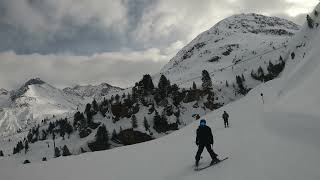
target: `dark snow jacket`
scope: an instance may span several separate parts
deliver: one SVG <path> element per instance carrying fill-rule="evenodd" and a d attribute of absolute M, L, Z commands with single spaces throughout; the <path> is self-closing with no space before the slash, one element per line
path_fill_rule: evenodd
<path fill-rule="evenodd" d="M 197 128 L 196 144 L 199 145 L 208 145 L 213 144 L 213 136 L 211 130 L 211 128 L 205 125 L 203 126 L 199 126 L 198 130 Z"/>
<path fill-rule="evenodd" d="M 227 113 L 224 113 L 222 117 L 223 117 L 224 120 L 228 120 L 229 116 Z"/>

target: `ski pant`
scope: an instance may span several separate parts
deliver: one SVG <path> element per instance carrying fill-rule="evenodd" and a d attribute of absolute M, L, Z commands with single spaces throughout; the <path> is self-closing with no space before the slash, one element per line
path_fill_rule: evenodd
<path fill-rule="evenodd" d="M 226 120 L 225 118 L 224 123 L 225 128 L 229 127 L 229 124 L 227 118 Z"/>
<path fill-rule="evenodd" d="M 216 159 L 217 155 L 213 150 L 214 149 L 212 149 L 210 144 L 206 145 L 200 145 L 198 146 L 198 150 L 195 158 L 197 162 L 198 160 L 199 162 L 202 153 L 204 149 L 205 146 L 206 148 L 212 159 L 212 160 Z"/>

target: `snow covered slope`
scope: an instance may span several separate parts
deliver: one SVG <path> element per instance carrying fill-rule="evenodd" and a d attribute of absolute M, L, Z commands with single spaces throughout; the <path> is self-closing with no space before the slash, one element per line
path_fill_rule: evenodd
<path fill-rule="evenodd" d="M 77 180 L 81 179 L 150 180 L 170 180 L 174 179 L 193 180 L 217 179 L 222 180 L 268 180 L 272 179 L 291 180 L 313 180 L 320 179 L 320 158 L 319 154 L 320 148 L 318 137 L 320 137 L 320 114 L 318 110 L 320 106 L 319 82 L 320 68 L 320 58 L 319 43 L 320 33 L 318 28 L 310 29 L 305 25 L 289 44 L 290 50 L 287 61 L 287 65 L 282 77 L 256 87 L 243 98 L 205 116 L 209 125 L 213 130 L 215 140 L 214 149 L 221 157 L 229 156 L 228 160 L 214 167 L 198 172 L 193 172 L 194 156 L 196 151 L 195 138 L 195 131 L 199 122 L 195 122 L 186 127 L 167 136 L 155 140 L 140 144 L 122 147 L 106 151 L 85 154 L 63 158 L 59 158 L 44 162 L 18 166 L 6 157 L 0 160 L 0 170 L 1 178 L 8 180 L 53 180 L 60 179 Z M 224 130 L 221 115 L 225 109 L 230 115 L 230 128 Z M 209 155 L 205 151 L 200 166 L 210 162 Z M 306 42 L 306 48 L 298 48 L 296 42 Z M 264 93 L 265 104 L 263 104 L 259 93 Z M 296 56 L 292 61 L 291 52 L 295 52 Z M 312 16 L 316 24 L 320 19 Z M 320 5 L 315 9 L 320 11 Z"/>
<path fill-rule="evenodd" d="M 201 78 L 201 72 L 205 69 L 210 73 L 216 86 L 221 86 L 220 81 L 225 82 L 227 79 L 230 83 L 235 81 L 235 75 L 240 75 L 244 73 L 245 77 L 250 77 L 251 70 L 256 69 L 260 66 L 264 67 L 270 59 L 273 62 L 277 60 L 287 52 L 287 42 L 299 28 L 299 26 L 287 20 L 275 17 L 271 17 L 255 14 L 242 14 L 235 15 L 225 19 L 218 23 L 210 29 L 202 33 L 181 50 L 170 61 L 167 65 L 163 67 L 159 74 L 153 77 L 158 80 L 161 73 L 169 78 L 171 82 L 176 83 L 183 86 L 190 87 L 193 81 L 199 81 Z M 253 87 L 258 84 L 254 84 L 250 87 Z"/>
<path fill-rule="evenodd" d="M 283 79 L 277 79 L 255 88 L 247 96 L 216 111 L 204 117 L 208 121 L 208 125 L 213 128 L 215 142 L 214 149 L 221 157 L 229 156 L 228 160 L 214 167 L 198 172 L 193 171 L 194 156 L 196 151 L 195 138 L 195 131 L 199 122 L 195 122 L 188 126 L 167 136 L 145 143 L 117 148 L 107 151 L 83 154 L 78 156 L 54 159 L 47 162 L 36 163 L 17 166 L 5 158 L 0 161 L 0 171 L 2 179 L 11 180 L 23 179 L 28 180 L 47 180 L 66 179 L 70 180 L 89 179 L 108 179 L 121 180 L 125 179 L 140 180 L 169 180 L 173 179 L 196 180 L 212 179 L 227 180 L 233 179 L 242 180 L 268 180 L 272 179 L 291 180 L 314 180 L 320 178 L 319 166 L 320 168 L 320 157 L 318 156 L 320 145 L 316 137 L 320 135 L 319 129 L 320 125 L 319 116 L 312 116 L 287 109 L 283 111 L 282 107 L 273 103 L 282 103 L 282 99 L 278 100 L 278 89 L 282 89 Z M 223 109 L 230 113 L 231 128 L 224 130 L 221 116 Z M 200 165 L 204 165 L 210 162 L 208 154 L 204 152 Z M 265 93 L 266 104 L 262 104 L 260 96 L 261 91 Z M 314 138 L 306 139 L 309 135 L 313 134 Z M 303 97 L 306 94 L 301 91 L 299 95 Z M 313 105 L 320 107 L 318 103 Z"/>

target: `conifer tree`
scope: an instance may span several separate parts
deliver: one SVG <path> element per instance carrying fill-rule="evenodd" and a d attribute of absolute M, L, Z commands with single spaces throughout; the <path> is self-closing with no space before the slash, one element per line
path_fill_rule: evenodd
<path fill-rule="evenodd" d="M 144 118 L 144 126 L 146 131 L 149 131 L 150 130 L 150 126 L 145 116 Z"/>
<path fill-rule="evenodd" d="M 208 72 L 209 71 L 203 70 L 202 73 L 202 86 L 203 90 L 210 90 L 208 91 L 212 90 L 212 81 L 210 76 Z"/>
<path fill-rule="evenodd" d="M 307 22 L 310 29 L 311 27 L 311 29 L 314 28 L 314 21 L 308 14 L 306 18 L 307 18 Z"/>
<path fill-rule="evenodd" d="M 25 154 L 26 154 L 29 148 L 29 146 L 28 141 L 25 141 Z"/>
<path fill-rule="evenodd" d="M 138 127 L 137 123 L 137 119 L 135 115 L 132 115 L 131 119 L 132 127 L 133 128 L 137 128 Z"/>
<path fill-rule="evenodd" d="M 111 139 L 113 140 L 118 139 L 118 136 L 116 130 L 114 128 Z"/>
<path fill-rule="evenodd" d="M 62 156 L 70 156 L 71 154 L 67 146 L 65 144 L 62 149 Z"/>
<path fill-rule="evenodd" d="M 58 147 L 55 147 L 55 151 L 54 155 L 55 159 L 56 157 L 60 157 L 61 155 L 60 151 Z"/>
<path fill-rule="evenodd" d="M 161 75 L 158 85 L 159 93 L 160 91 L 161 98 L 167 97 L 168 93 L 168 89 L 171 85 L 170 86 L 170 81 L 165 77 L 167 76 Z"/>
<path fill-rule="evenodd" d="M 99 151 L 108 149 L 110 145 L 109 144 L 109 139 L 108 132 L 105 125 L 102 125 L 101 127 L 100 125 L 95 136 L 95 141 L 91 143 L 88 144 L 89 148 L 93 151 Z"/>
<path fill-rule="evenodd" d="M 99 109 L 97 101 L 94 99 L 92 102 L 92 107 L 95 112 L 98 112 Z"/>
<path fill-rule="evenodd" d="M 193 81 L 193 88 L 194 90 L 197 89 L 196 83 Z"/>

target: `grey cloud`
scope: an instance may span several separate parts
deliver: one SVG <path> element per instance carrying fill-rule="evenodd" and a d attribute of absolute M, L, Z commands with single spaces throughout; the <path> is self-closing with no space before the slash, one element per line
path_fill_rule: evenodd
<path fill-rule="evenodd" d="M 0 52 L 12 50 L 19 54 L 26 54 L 39 53 L 43 54 L 70 53 L 84 55 L 90 55 L 97 53 L 116 51 L 122 49 L 129 49 L 141 51 L 145 49 L 155 47 L 155 48 L 164 49 L 170 44 L 180 41 L 185 44 L 197 35 L 211 27 L 218 21 L 226 17 L 236 13 L 251 12 L 261 13 L 271 15 L 282 14 L 286 17 L 285 10 L 298 5 L 284 0 L 271 0 L 267 1 L 261 0 L 185 0 L 121 0 L 117 1 L 107 0 L 76 1 L 70 0 L 24 0 L 18 1 L 4 0 L 0 2 L 0 45 Z M 301 18 L 294 18 L 288 17 L 293 20 L 301 21 Z"/>
<path fill-rule="evenodd" d="M 282 13 L 278 14 L 274 14 L 274 16 L 275 16 L 286 19 L 290 20 L 300 25 L 301 25 L 306 22 L 306 18 L 307 14 L 303 13 L 296 16 L 292 17 L 286 14 Z"/>
<path fill-rule="evenodd" d="M 148 49 L 150 50 L 135 52 L 118 52 L 97 54 L 90 56 L 54 55 L 41 55 L 37 54 L 27 55 L 18 55 L 13 52 L 6 52 L 0 53 L 1 60 L 0 63 L 0 87 L 8 89 L 16 88 L 29 79 L 35 77 L 39 77 L 51 84 L 60 87 L 70 86 L 76 84 L 95 84 L 105 82 L 122 87 L 128 87 L 141 78 L 143 74 L 148 73 L 152 74 L 158 72 L 165 63 L 164 59 L 169 58 L 156 49 Z"/>
<path fill-rule="evenodd" d="M 0 0 L 0 87 L 11 88 L 32 77 L 38 76 L 55 85 L 63 86 L 80 83 L 92 83 L 107 82 L 124 87 L 128 86 L 139 79 L 142 74 L 156 72 L 183 46 L 200 33 L 208 29 L 221 20 L 233 14 L 252 12 L 278 16 L 295 21 L 300 24 L 304 22 L 305 16 L 305 11 L 294 17 L 288 15 L 288 9 L 296 7 L 302 7 L 303 2 L 291 3 L 286 0 L 157 0 L 93 0 L 89 1 L 83 0 L 22 0 L 18 1 L 10 0 Z M 314 0 L 305 0 L 309 5 L 303 7 L 313 9 L 312 5 L 318 3 Z"/>

